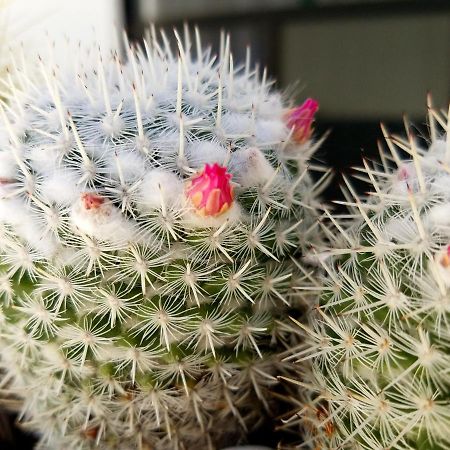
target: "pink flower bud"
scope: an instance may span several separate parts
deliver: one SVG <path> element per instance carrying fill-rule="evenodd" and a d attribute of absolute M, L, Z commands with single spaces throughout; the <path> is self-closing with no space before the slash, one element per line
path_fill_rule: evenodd
<path fill-rule="evenodd" d="M 309 140 L 313 132 L 312 125 L 314 119 L 314 115 L 319 108 L 319 103 L 315 100 L 309 97 L 303 104 L 288 111 L 286 118 L 288 127 L 292 129 L 293 127 L 293 132 L 292 137 L 295 142 L 302 144 Z"/>
<path fill-rule="evenodd" d="M 437 268 L 443 282 L 448 286 L 450 286 L 450 244 L 448 244 L 435 254 L 434 259 L 437 264 Z"/>
<path fill-rule="evenodd" d="M 82 206 L 83 205 L 86 210 L 97 209 L 102 205 L 103 205 L 105 201 L 105 197 L 103 197 L 99 195 L 92 193 L 86 192 L 81 195 Z"/>
<path fill-rule="evenodd" d="M 439 262 L 443 268 L 448 269 L 450 268 L 450 245 L 447 245 L 441 252 L 439 256 Z"/>
<path fill-rule="evenodd" d="M 398 180 L 403 181 L 407 181 L 416 176 L 416 173 L 414 167 L 410 164 L 409 164 L 401 166 L 398 170 L 397 175 Z"/>
<path fill-rule="evenodd" d="M 228 173 L 226 168 L 215 163 L 212 165 L 206 164 L 203 170 L 197 174 L 191 179 L 186 187 L 186 195 L 190 200 L 196 211 L 201 216 L 216 216 L 220 215 L 229 209 L 233 201 L 233 188 L 230 182 L 232 175 Z"/>

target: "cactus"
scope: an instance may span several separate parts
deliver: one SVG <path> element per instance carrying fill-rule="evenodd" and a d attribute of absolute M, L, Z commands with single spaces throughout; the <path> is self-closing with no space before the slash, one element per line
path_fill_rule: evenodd
<path fill-rule="evenodd" d="M 381 164 L 364 163 L 363 176 L 371 185 L 372 194 L 361 199 L 347 180 L 349 215 L 341 217 L 326 213 L 328 220 L 324 222 L 330 241 L 330 246 L 319 255 L 326 273 L 324 282 L 318 280 L 312 290 L 320 292 L 320 301 L 313 311 L 308 325 L 299 324 L 307 339 L 294 354 L 300 363 L 301 380 L 297 382 L 304 389 L 300 399 L 301 419 L 291 421 L 301 425 L 306 435 L 304 446 L 316 449 L 365 449 L 369 450 L 398 449 L 442 450 L 450 448 L 450 327 L 449 323 L 450 273 L 450 138 L 449 131 L 450 115 L 433 108 L 429 99 L 429 139 L 417 139 L 406 121 L 407 134 L 405 138 L 390 134 L 382 127 L 388 151 L 380 144 Z"/>
<path fill-rule="evenodd" d="M 95 48 L 69 57 L 64 66 L 38 61 L 41 77 L 33 79 L 18 70 L 8 103 L 1 106 L 0 146 L 1 356 L 3 390 L 22 399 L 21 418 L 25 426 L 39 433 L 39 449 L 210 449 L 240 441 L 247 430 L 258 425 L 272 408 L 271 390 L 283 368 L 280 355 L 289 338 L 283 326 L 287 309 L 299 307 L 293 285 L 308 274 L 294 257 L 321 239 L 316 224 L 319 195 L 328 171 L 314 181 L 305 169 L 318 143 L 312 141 L 313 117 L 318 105 L 313 99 L 294 109 L 249 62 L 235 67 L 229 49 L 229 38 L 224 38 L 218 58 L 202 48 L 198 32 L 192 44 L 187 32 L 175 56 L 165 35 L 151 31 L 141 46 L 126 45 L 126 64 L 114 53 L 105 55 Z"/>

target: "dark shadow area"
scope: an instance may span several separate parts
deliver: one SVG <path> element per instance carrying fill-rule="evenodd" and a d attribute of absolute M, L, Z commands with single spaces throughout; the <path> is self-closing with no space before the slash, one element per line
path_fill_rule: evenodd
<path fill-rule="evenodd" d="M 15 424 L 15 416 L 11 414 L 0 413 L 0 450 L 32 450 L 36 441 L 33 435 L 26 433 Z"/>
<path fill-rule="evenodd" d="M 343 182 L 342 176 L 344 175 L 349 178 L 359 194 L 363 194 L 368 186 L 362 181 L 355 178 L 355 172 L 354 167 L 363 167 L 363 158 L 373 161 L 379 161 L 379 155 L 377 141 L 385 142 L 379 123 L 372 121 L 334 121 L 322 120 L 318 117 L 315 129 L 316 135 L 320 136 L 328 131 L 329 135 L 315 156 L 317 161 L 327 167 L 332 168 L 334 175 L 333 179 L 323 195 L 323 200 L 328 203 L 338 200 L 344 200 L 341 189 Z M 402 122 L 388 122 L 384 123 L 392 134 L 404 135 L 404 127 Z"/>

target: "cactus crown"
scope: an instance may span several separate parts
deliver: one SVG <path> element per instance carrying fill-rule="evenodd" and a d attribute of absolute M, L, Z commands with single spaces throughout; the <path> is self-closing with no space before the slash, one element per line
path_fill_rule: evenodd
<path fill-rule="evenodd" d="M 348 205 L 353 218 L 349 223 L 329 214 L 328 234 L 333 242 L 323 255 L 323 266 L 327 274 L 318 306 L 312 316 L 310 325 L 303 327 L 308 340 L 297 357 L 313 362 L 303 369 L 303 381 L 309 392 L 304 393 L 302 422 L 314 448 L 395 449 L 449 449 L 450 403 L 450 329 L 449 325 L 450 279 L 449 249 L 450 237 L 450 135 L 448 131 L 450 117 L 432 108 L 430 100 L 429 111 L 430 139 L 426 148 L 412 133 L 407 123 L 407 139 L 391 135 L 383 128 L 389 151 L 380 148 L 382 164 L 371 166 L 366 162 L 362 171 L 373 187 L 373 193 L 365 200 L 361 199 L 348 182 Z M 397 170 L 391 170 L 391 163 L 396 163 Z M 402 152 L 409 160 L 401 160 Z"/>
<path fill-rule="evenodd" d="M 315 149 L 310 140 L 312 115 L 288 125 L 282 96 L 270 89 L 271 83 L 248 63 L 235 67 L 229 48 L 229 38 L 224 38 L 218 58 L 202 48 L 198 32 L 192 42 L 188 31 L 175 56 L 163 32 L 159 40 L 154 29 L 140 47 L 126 45 L 126 64 L 116 53 L 105 55 L 95 49 L 74 58 L 72 70 L 40 61 L 41 80 L 30 79 L 19 69 L 8 103 L 1 106 L 0 149 L 0 185 L 2 336 L 2 365 L 10 391 L 23 398 L 23 414 L 29 426 L 40 431 L 42 448 L 89 448 L 94 443 L 103 448 L 213 448 L 227 433 L 231 440 L 261 418 L 261 405 L 269 408 L 268 389 L 275 381 L 277 346 L 284 339 L 280 324 L 285 309 L 295 305 L 292 284 L 304 275 L 299 264 L 290 258 L 319 238 L 315 229 L 316 197 L 323 183 L 311 181 L 305 165 Z"/>

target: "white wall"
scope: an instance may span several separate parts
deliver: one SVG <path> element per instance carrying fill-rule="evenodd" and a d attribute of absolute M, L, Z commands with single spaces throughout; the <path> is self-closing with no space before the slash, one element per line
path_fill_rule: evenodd
<path fill-rule="evenodd" d="M 110 24 L 115 24 L 119 30 L 123 27 L 122 6 L 122 0 L 15 0 L 10 4 L 8 21 L 13 33 L 10 33 L 19 37 L 24 43 L 28 51 L 36 50 L 40 53 L 44 52 L 48 42 L 47 33 L 51 41 L 61 42 L 68 37 L 76 45 L 79 41 L 87 43 L 99 42 L 104 48 L 117 48 L 117 33 Z M 64 57 L 71 57 L 67 53 Z"/>

